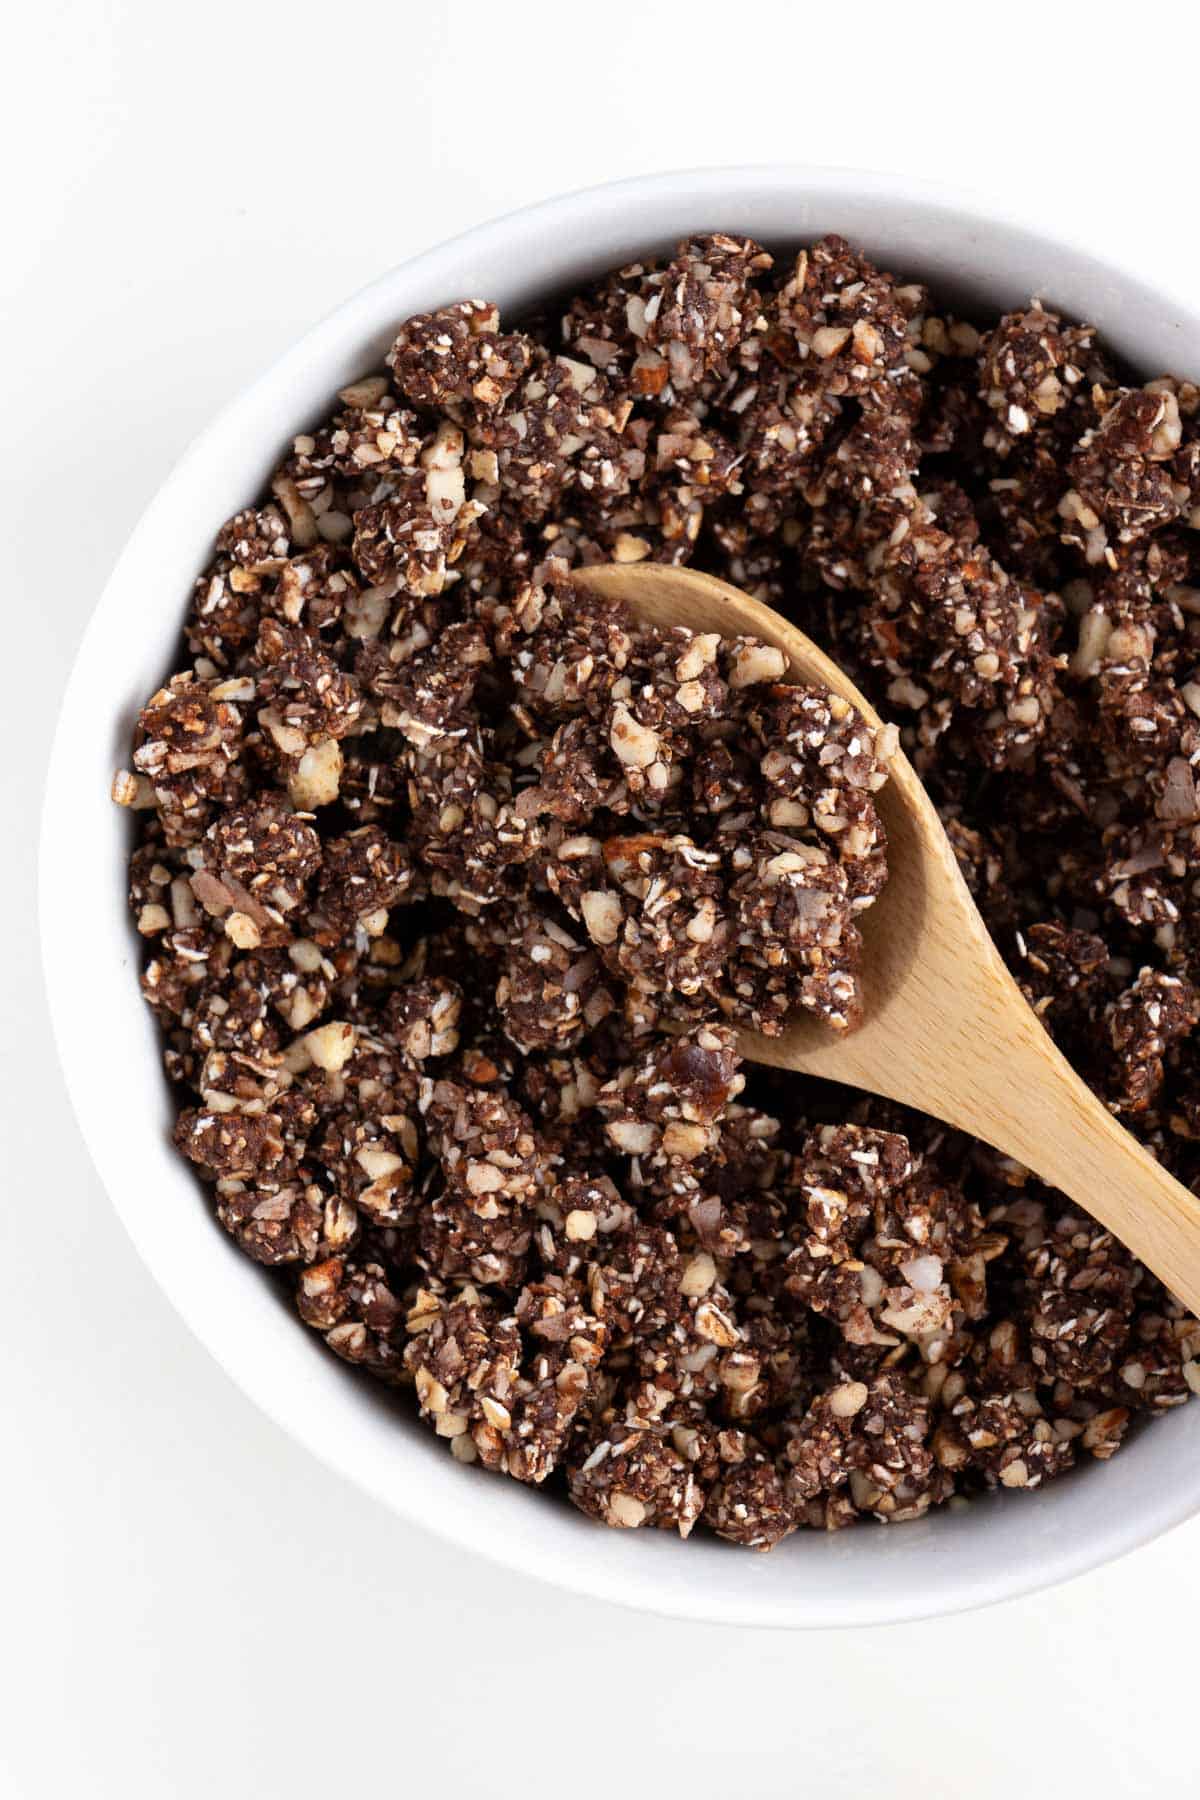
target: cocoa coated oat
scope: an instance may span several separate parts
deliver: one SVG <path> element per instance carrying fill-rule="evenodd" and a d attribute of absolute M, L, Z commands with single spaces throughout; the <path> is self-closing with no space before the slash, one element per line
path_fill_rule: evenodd
<path fill-rule="evenodd" d="M 857 1018 L 859 926 L 887 874 L 876 802 L 891 744 L 827 694 L 785 685 L 779 654 L 753 642 L 644 631 L 567 580 L 595 561 L 694 563 L 780 607 L 832 653 L 894 724 L 934 799 L 988 926 L 1046 1027 L 1117 1114 L 1185 1185 L 1200 1186 L 1200 892 L 1200 390 L 1185 380 L 1140 381 L 1084 326 L 1037 302 L 999 319 L 962 320 L 833 237 L 778 259 L 737 235 L 710 234 L 602 277 L 526 330 L 483 300 L 462 300 L 402 323 L 390 354 L 290 445 L 268 490 L 221 529 L 186 618 L 184 665 L 147 704 L 113 796 L 139 815 L 130 894 L 148 954 L 142 979 L 180 1100 L 176 1142 L 209 1184 L 220 1224 L 294 1292 L 300 1315 L 340 1356 L 399 1388 L 457 1459 L 557 1492 L 609 1526 L 701 1530 L 762 1550 L 799 1528 L 910 1520 L 956 1495 L 1036 1487 L 1082 1459 L 1111 1457 L 1140 1421 L 1200 1391 L 1200 1324 L 1081 1209 L 984 1145 L 887 1103 L 739 1064 L 733 1027 L 775 1029 L 799 1005 L 844 1030 Z"/>

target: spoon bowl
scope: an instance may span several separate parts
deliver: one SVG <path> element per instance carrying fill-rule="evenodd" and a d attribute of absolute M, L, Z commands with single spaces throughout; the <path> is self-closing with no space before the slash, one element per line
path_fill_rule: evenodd
<path fill-rule="evenodd" d="M 875 799 L 888 836 L 888 881 L 863 920 L 863 1020 L 854 1031 L 838 1032 L 809 1014 L 795 1015 L 777 1038 L 743 1030 L 739 1047 L 748 1060 L 840 1082 L 915 1107 L 990 1144 L 1068 1195 L 1122 1240 L 1192 1312 L 1200 1312 L 1200 1200 L 1174 1178 L 1123 1128 L 1062 1056 L 1026 1000 L 987 932 L 934 807 L 909 760 L 898 747 L 890 755 L 888 784 Z M 588 567 L 575 577 L 581 587 L 625 604 L 643 624 L 753 637 L 779 648 L 793 676 L 841 695 L 875 726 L 880 717 L 835 662 L 772 609 L 717 578 L 694 571 L 641 562 Z"/>

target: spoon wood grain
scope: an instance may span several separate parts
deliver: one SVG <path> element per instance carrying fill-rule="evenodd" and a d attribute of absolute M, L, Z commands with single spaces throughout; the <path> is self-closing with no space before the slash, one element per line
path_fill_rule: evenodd
<path fill-rule="evenodd" d="M 844 1083 L 912 1106 L 991 1144 L 1068 1195 L 1123 1241 L 1192 1312 L 1200 1312 L 1200 1200 L 1171 1177 L 1111 1115 L 1056 1048 L 1001 959 L 976 909 L 935 809 L 906 756 L 898 750 L 890 760 L 890 780 L 876 800 L 888 835 L 889 878 L 877 903 L 862 916 L 864 1018 L 857 1030 L 838 1033 L 811 1015 L 795 1014 L 778 1038 L 743 1031 L 740 1046 L 747 1059 Z M 577 573 L 580 586 L 624 602 L 647 624 L 755 637 L 782 650 L 794 675 L 845 696 L 873 724 L 879 717 L 841 669 L 776 612 L 712 576 L 642 563 L 591 567 Z"/>

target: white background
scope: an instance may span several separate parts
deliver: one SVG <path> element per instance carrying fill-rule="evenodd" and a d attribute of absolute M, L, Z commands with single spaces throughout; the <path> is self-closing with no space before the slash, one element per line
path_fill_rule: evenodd
<path fill-rule="evenodd" d="M 37 973 L 33 855 L 43 765 L 72 649 L 122 542 L 167 468 L 207 417 L 316 317 L 388 265 L 472 223 L 547 193 L 624 174 L 703 162 L 824 160 L 952 178 L 1115 246 L 1179 288 L 1200 282 L 1194 96 L 1200 29 L 1180 8 L 941 7 L 664 4 L 353 4 L 34 0 L 7 17 L 0 102 L 5 208 L 0 246 L 0 508 L 3 580 L 0 1118 L 6 1222 L 0 1266 L 0 1800 L 427 1794 L 724 1795 L 891 1793 L 1140 1796 L 1193 1780 L 1200 1522 L 1069 1588 L 961 1620 L 818 1638 L 678 1626 L 534 1588 L 405 1527 L 317 1466 L 260 1417 L 187 1335 L 134 1257 L 87 1162 L 54 1066 Z"/>

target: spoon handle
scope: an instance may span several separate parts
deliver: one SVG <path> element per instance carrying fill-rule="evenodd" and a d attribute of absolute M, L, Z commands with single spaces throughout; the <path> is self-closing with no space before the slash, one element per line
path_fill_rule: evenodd
<path fill-rule="evenodd" d="M 774 1040 L 747 1035 L 743 1051 L 753 1059 L 844 1082 L 917 1108 L 986 1142 L 1064 1192 L 1126 1244 L 1190 1310 L 1200 1315 L 1200 1198 L 1178 1183 L 1111 1114 L 1060 1053 L 982 929 L 972 957 L 928 958 L 908 971 L 900 994 L 893 993 L 859 1030 L 842 1036 L 800 1027 L 789 1037 Z"/>
<path fill-rule="evenodd" d="M 970 1058 L 970 1078 L 961 1063 L 955 1073 L 955 1111 L 971 1113 L 974 1098 L 976 1117 L 955 1119 L 1068 1195 L 1116 1235 L 1194 1313 L 1200 1313 L 1200 1199 L 1171 1176 L 1116 1118 L 1073 1069 L 1030 1010 L 1023 1020 L 1014 1008 L 1006 1008 L 1000 1030 L 1005 1041 L 998 1044 L 985 1013 L 977 1023 L 986 1047 L 983 1056 Z"/>

